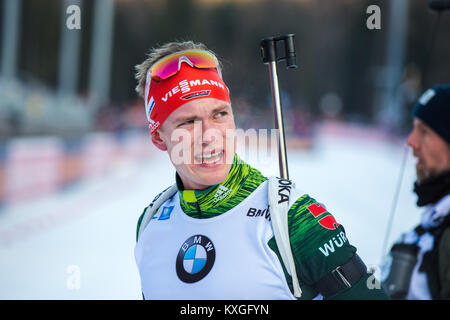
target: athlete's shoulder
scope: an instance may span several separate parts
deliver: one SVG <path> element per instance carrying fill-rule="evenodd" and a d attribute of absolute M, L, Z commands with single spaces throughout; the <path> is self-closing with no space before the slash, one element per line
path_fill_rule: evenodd
<path fill-rule="evenodd" d="M 289 231 L 296 242 L 306 239 L 310 242 L 310 240 L 320 241 L 329 236 L 334 236 L 340 225 L 331 213 L 327 209 L 324 204 L 320 203 L 302 190 L 298 188 L 292 180 L 271 177 L 269 183 L 273 183 L 270 192 L 275 193 L 278 204 L 284 203 L 288 203 L 288 221 Z M 313 235 L 313 239 L 308 238 Z"/>
<path fill-rule="evenodd" d="M 148 207 L 152 207 L 157 200 L 164 194 L 170 190 L 168 189 L 172 189 L 173 188 L 173 184 L 172 186 L 170 186 L 165 189 L 155 196 L 155 197 L 149 205 Z"/>
<path fill-rule="evenodd" d="M 147 210 L 151 209 L 155 204 L 158 199 L 167 192 L 169 192 L 169 190 L 173 188 L 173 186 L 169 186 L 158 194 L 155 197 L 150 203 L 147 207 L 144 208 L 142 213 L 141 214 L 138 219 L 137 226 L 136 235 L 136 239 L 138 238 L 139 230 L 144 217 L 147 212 Z"/>
<path fill-rule="evenodd" d="M 254 190 L 264 182 L 268 180 L 268 179 L 269 178 L 262 174 L 260 170 L 251 166 L 242 166 L 242 170 L 247 170 L 247 174 L 245 174 L 245 179 L 243 182 L 243 186 L 251 190 Z"/>

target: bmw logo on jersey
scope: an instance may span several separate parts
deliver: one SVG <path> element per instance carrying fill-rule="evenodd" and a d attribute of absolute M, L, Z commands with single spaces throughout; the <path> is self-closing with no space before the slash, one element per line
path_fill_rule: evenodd
<path fill-rule="evenodd" d="M 215 257 L 215 248 L 211 240 L 207 237 L 203 235 L 194 235 L 186 240 L 182 245 L 179 251 L 176 262 L 176 269 L 179 279 L 187 283 L 193 283 L 201 280 L 208 274 L 214 265 Z"/>

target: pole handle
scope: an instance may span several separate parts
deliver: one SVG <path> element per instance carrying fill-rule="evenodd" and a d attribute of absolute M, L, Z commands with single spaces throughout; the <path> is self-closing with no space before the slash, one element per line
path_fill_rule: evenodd
<path fill-rule="evenodd" d="M 286 61 L 286 67 L 289 69 L 293 69 L 298 68 L 296 53 L 295 49 L 294 40 L 295 34 L 288 34 L 280 36 L 270 37 L 263 38 L 260 43 L 263 61 L 266 65 L 271 62 Z M 284 43 L 284 56 L 280 56 L 278 53 L 277 45 L 280 41 Z"/>

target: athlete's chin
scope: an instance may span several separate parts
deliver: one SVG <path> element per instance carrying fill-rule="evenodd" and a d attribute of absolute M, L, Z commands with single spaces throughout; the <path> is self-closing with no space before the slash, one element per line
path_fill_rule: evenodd
<path fill-rule="evenodd" d="M 210 186 L 219 184 L 226 180 L 231 166 L 228 164 L 218 164 L 213 166 L 208 166 L 194 165 L 193 171 L 193 177 L 196 182 L 196 184 L 205 188 Z"/>
<path fill-rule="evenodd" d="M 227 177 L 229 172 L 230 166 L 225 164 L 221 164 L 223 165 L 219 165 L 212 167 L 201 167 L 200 169 L 196 170 L 196 174 L 198 178 L 198 180 L 202 182 L 202 184 L 209 186 L 219 184 L 223 182 Z"/>

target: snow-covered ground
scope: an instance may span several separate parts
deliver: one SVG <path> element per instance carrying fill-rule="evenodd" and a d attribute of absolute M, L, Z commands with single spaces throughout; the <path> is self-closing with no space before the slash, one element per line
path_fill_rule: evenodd
<path fill-rule="evenodd" d="M 173 183 L 174 171 L 166 155 L 155 151 L 151 158 L 137 162 L 119 162 L 107 173 L 76 184 L 60 192 L 35 200 L 7 206 L 0 211 L 0 299 L 141 299 L 139 276 L 134 261 L 134 250 L 136 222 L 143 209 L 159 191 Z M 382 255 L 382 247 L 405 148 L 400 144 L 378 139 L 367 139 L 329 134 L 320 134 L 315 142 L 315 147 L 310 151 L 288 150 L 290 178 L 296 181 L 297 186 L 323 204 L 346 229 L 347 236 L 367 265 L 379 265 Z M 416 197 L 411 188 L 415 179 L 414 160 L 409 152 L 395 216 L 389 240 L 389 245 L 403 232 L 419 223 L 420 210 L 415 205 Z M 259 162 L 247 159 L 266 175 L 278 175 L 278 160 Z"/>

